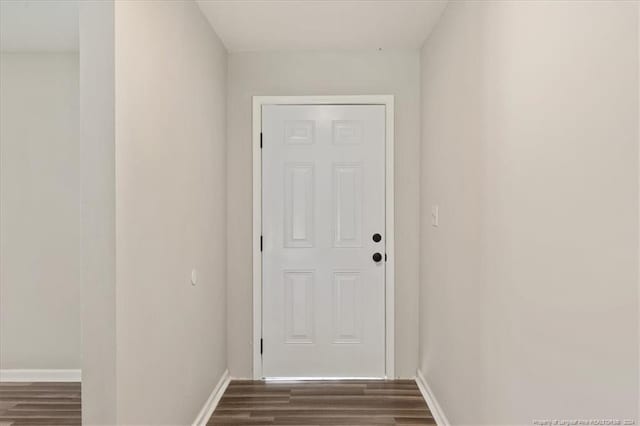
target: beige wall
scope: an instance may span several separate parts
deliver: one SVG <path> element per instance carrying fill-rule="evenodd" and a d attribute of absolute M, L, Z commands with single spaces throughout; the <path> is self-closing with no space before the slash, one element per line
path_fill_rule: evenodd
<path fill-rule="evenodd" d="M 192 422 L 226 369 L 226 149 L 226 50 L 194 2 L 175 1 L 115 2 L 116 225 L 117 419 L 119 424 L 187 424 Z M 197 286 L 191 284 L 191 269 L 197 269 Z"/>
<path fill-rule="evenodd" d="M 80 183 L 78 154 L 79 144 L 79 67 L 77 53 L 3 53 L 0 57 L 0 363 L 0 369 L 80 369 Z"/>
<path fill-rule="evenodd" d="M 228 267 L 228 358 L 231 375 L 239 377 L 252 377 L 252 201 L 251 105 L 253 95 L 333 95 L 356 94 L 394 94 L 396 102 L 395 169 L 396 191 L 396 375 L 403 377 L 413 377 L 417 363 L 418 254 L 419 140 L 419 55 L 417 51 L 372 51 L 364 52 L 233 53 L 229 55 L 228 118 Z"/>
<path fill-rule="evenodd" d="M 638 398 L 638 26 L 636 2 L 459 2 L 451 2 L 422 52 L 422 154 L 420 367 L 451 424 L 531 424 L 533 419 L 636 419 Z M 431 205 L 440 205 L 440 227 L 430 226 Z"/>

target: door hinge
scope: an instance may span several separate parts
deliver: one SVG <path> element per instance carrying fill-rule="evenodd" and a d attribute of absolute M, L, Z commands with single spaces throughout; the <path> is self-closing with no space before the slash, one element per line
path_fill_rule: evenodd
<path fill-rule="evenodd" d="M 263 134 L 261 131 L 260 136 L 260 148 L 264 147 L 263 146 Z"/>
<path fill-rule="evenodd" d="M 260 250 L 262 253 L 263 249 L 263 237 L 261 234 L 260 239 Z"/>
<path fill-rule="evenodd" d="M 387 254 L 385 253 L 384 257 L 384 261 L 387 262 Z"/>
<path fill-rule="evenodd" d="M 263 340 L 261 337 L 260 342 L 260 353 L 262 356 L 263 352 Z"/>

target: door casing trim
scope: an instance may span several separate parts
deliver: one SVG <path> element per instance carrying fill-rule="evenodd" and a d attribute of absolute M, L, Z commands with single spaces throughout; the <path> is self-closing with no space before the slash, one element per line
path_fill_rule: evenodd
<path fill-rule="evenodd" d="M 253 364 L 253 379 L 262 379 L 262 356 L 260 348 L 260 340 L 262 336 L 262 258 L 260 240 L 262 233 L 262 155 L 260 141 L 262 128 L 261 113 L 263 105 L 384 105 L 386 118 L 385 153 L 385 233 L 386 252 L 387 258 L 385 276 L 385 373 L 387 378 L 395 378 L 395 293 L 394 198 L 394 95 L 339 95 L 337 96 L 254 96 L 252 110 L 252 146 L 253 164 L 252 168 L 253 194 L 253 242 L 252 246 L 253 298 L 253 338 L 252 342 Z"/>

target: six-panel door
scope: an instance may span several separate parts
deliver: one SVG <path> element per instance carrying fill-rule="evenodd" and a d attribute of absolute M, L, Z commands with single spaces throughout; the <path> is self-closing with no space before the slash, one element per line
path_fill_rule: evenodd
<path fill-rule="evenodd" d="M 381 105 L 323 106 L 297 105 L 267 105 L 262 108 L 263 149 L 262 154 L 263 292 L 263 375 L 267 377 L 385 377 L 385 107 Z M 381 233 L 382 239 L 376 243 L 372 236 Z M 381 261 L 373 260 L 376 253 L 380 254 Z"/>

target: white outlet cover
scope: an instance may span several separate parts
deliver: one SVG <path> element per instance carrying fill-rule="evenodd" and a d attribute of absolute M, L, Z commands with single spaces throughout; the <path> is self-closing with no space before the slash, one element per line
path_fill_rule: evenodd
<path fill-rule="evenodd" d="M 197 282 L 197 270 L 195 269 L 194 268 L 191 272 L 191 284 L 195 286 Z"/>

